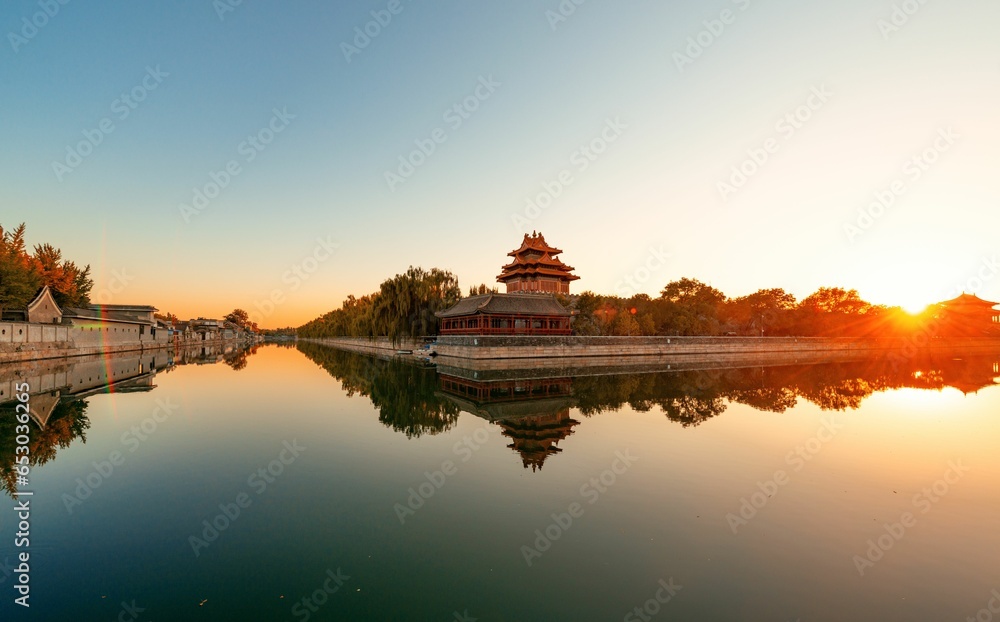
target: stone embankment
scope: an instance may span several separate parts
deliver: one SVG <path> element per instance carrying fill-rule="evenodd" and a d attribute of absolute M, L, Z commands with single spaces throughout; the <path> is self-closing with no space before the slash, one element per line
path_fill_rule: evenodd
<path fill-rule="evenodd" d="M 478 360 L 483 361 L 510 361 L 509 365 L 524 366 L 516 360 L 532 359 L 534 365 L 544 365 L 560 359 L 579 359 L 586 364 L 618 366 L 625 360 L 637 363 L 642 359 L 685 358 L 710 356 L 714 359 L 730 357 L 743 362 L 748 357 L 762 357 L 770 361 L 801 358 L 814 361 L 819 359 L 846 360 L 859 357 L 895 353 L 910 357 L 915 350 L 967 352 L 1000 351 L 1000 339 L 925 339 L 916 345 L 900 340 L 864 340 L 847 338 L 741 337 L 605 337 L 559 336 L 540 337 L 518 336 L 452 336 L 438 336 L 432 348 L 440 357 L 438 361 Z M 386 356 L 399 352 L 420 351 L 423 341 L 409 340 L 394 344 L 387 338 L 330 338 L 304 340 L 362 353 Z"/>
<path fill-rule="evenodd" d="M 595 337 L 575 336 L 553 337 L 505 336 L 449 336 L 439 336 L 434 348 L 439 355 L 457 359 L 539 359 L 587 357 L 610 358 L 686 355 L 724 355 L 781 353 L 789 355 L 820 353 L 837 355 L 883 353 L 915 348 L 913 344 L 898 340 L 864 340 L 847 338 L 741 337 Z M 944 349 L 960 351 L 1000 350 L 1000 339 L 928 339 L 919 344 L 921 349 Z"/>
<path fill-rule="evenodd" d="M 125 352 L 146 351 L 191 346 L 204 346 L 235 342 L 235 340 L 179 341 L 171 338 L 167 330 L 151 331 L 132 325 L 98 327 L 53 325 L 13 322 L 1 322 L 0 327 L 0 364 L 38 360 Z"/>
<path fill-rule="evenodd" d="M 399 352 L 407 353 L 420 349 L 423 345 L 423 341 L 409 339 L 393 344 L 392 340 L 386 337 L 374 338 L 359 338 L 341 337 L 339 338 L 309 339 L 298 339 L 302 341 L 315 343 L 366 354 L 383 355 L 393 355 Z"/>

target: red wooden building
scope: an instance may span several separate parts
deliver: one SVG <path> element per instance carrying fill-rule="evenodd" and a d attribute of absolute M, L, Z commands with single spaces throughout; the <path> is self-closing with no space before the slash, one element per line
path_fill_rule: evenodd
<path fill-rule="evenodd" d="M 563 251 L 547 244 L 541 233 L 525 234 L 521 247 L 507 254 L 515 260 L 504 266 L 497 280 L 507 285 L 507 294 L 495 293 L 473 296 L 461 300 L 450 308 L 436 314 L 441 320 L 440 335 L 571 335 L 571 312 L 556 300 L 555 294 L 569 295 L 569 283 L 580 278 L 570 273 L 574 269 L 555 257 Z"/>
<path fill-rule="evenodd" d="M 492 293 L 464 298 L 450 308 L 436 314 L 441 320 L 440 335 L 571 335 L 571 312 L 551 296 L 541 295 L 509 294 Z"/>
<path fill-rule="evenodd" d="M 937 304 L 936 318 L 939 323 L 939 332 L 942 336 L 961 337 L 991 336 L 1000 335 L 1000 312 L 995 309 L 997 303 L 984 300 L 975 295 L 963 293 L 955 298 Z"/>

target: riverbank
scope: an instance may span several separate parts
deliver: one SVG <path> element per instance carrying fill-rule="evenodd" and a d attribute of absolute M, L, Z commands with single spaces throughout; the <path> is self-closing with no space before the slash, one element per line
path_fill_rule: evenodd
<path fill-rule="evenodd" d="M 433 349 L 440 355 L 455 359 L 506 360 L 510 359 L 615 358 L 685 355 L 757 355 L 777 353 L 788 355 L 802 355 L 815 353 L 844 355 L 900 352 L 905 357 L 918 350 L 939 349 L 962 351 L 981 351 L 1000 350 L 1000 339 L 928 339 L 920 346 L 898 340 L 863 340 L 846 338 L 760 337 L 601 337 L 579 336 L 551 337 L 491 336 L 440 336 Z"/>
<path fill-rule="evenodd" d="M 586 359 L 586 364 L 618 366 L 624 359 L 631 362 L 654 361 L 658 364 L 667 364 L 667 358 L 708 356 L 744 359 L 749 356 L 771 360 L 801 357 L 808 359 L 845 359 L 882 354 L 908 357 L 919 351 L 987 352 L 1000 350 L 1000 339 L 926 339 L 920 346 L 897 340 L 864 340 L 845 338 L 743 337 L 594 337 L 572 336 L 439 336 L 431 349 L 439 355 L 438 361 L 495 361 L 502 367 L 505 361 L 514 361 L 533 360 L 532 364 L 560 366 L 559 359 Z M 393 355 L 400 351 L 418 350 L 423 344 L 422 340 L 407 340 L 394 344 L 387 338 L 331 338 L 303 340 L 366 354 Z"/>
<path fill-rule="evenodd" d="M 177 349 L 242 343 L 241 338 L 200 340 L 185 340 L 170 336 L 167 330 L 141 330 L 133 326 L 79 326 L 49 325 L 33 323 L 1 322 L 0 327 L 0 364 L 49 359 Z"/>

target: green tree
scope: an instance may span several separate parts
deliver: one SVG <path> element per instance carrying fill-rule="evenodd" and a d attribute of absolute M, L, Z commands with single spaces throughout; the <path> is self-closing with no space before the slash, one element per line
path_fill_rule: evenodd
<path fill-rule="evenodd" d="M 662 334 L 691 335 L 711 335 L 718 334 L 720 330 L 719 312 L 727 297 L 720 291 L 695 279 L 683 278 L 667 285 L 661 292 L 662 304 L 657 307 L 657 330 Z"/>
<path fill-rule="evenodd" d="M 477 286 L 471 286 L 469 290 L 469 296 L 483 295 L 493 293 L 498 293 L 498 287 L 491 287 L 484 283 Z"/>

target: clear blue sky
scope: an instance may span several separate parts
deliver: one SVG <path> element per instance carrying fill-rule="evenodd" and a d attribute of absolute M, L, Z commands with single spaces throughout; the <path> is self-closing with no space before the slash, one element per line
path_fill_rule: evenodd
<path fill-rule="evenodd" d="M 553 21 L 560 2 L 246 2 L 221 15 L 211 1 L 116 3 L 71 1 L 45 20 L 36 1 L 8 0 L 0 13 L 0 225 L 28 222 L 30 242 L 51 242 L 96 271 L 97 288 L 115 303 L 150 303 L 182 315 L 221 315 L 237 305 L 250 310 L 278 289 L 280 304 L 257 306 L 263 326 L 298 325 L 413 264 L 453 270 L 464 286 L 492 281 L 525 230 L 540 229 L 577 270 L 576 291 L 622 292 L 625 276 L 653 296 L 672 278 L 693 276 L 736 296 L 764 287 L 784 287 L 802 298 L 820 285 L 852 286 L 874 302 L 914 305 L 950 295 L 998 254 L 1000 109 L 1000 4 L 986 0 L 925 3 L 892 30 L 893 1 L 798 2 L 779 0 L 676 2 L 587 0 L 563 21 Z M 183 217 L 181 209 L 232 160 L 240 171 L 204 210 Z M 513 217 L 565 171 L 572 180 L 536 218 L 515 223 Z M 385 173 L 434 135 L 440 140 L 408 178 L 390 188 Z M 844 227 L 898 179 L 898 196 L 857 235 Z M 754 150 L 773 150 L 742 187 L 719 188 Z M 84 131 L 101 141 L 77 165 L 66 149 L 85 141 Z M 1000 273 L 971 286 L 983 297 L 1000 298 Z M 282 131 L 262 150 L 243 142 L 270 125 Z M 574 152 L 602 136 L 613 140 L 591 160 Z M 356 53 L 344 50 L 366 26 L 378 34 Z M 325 254 L 317 237 L 340 245 L 330 258 L 313 264 L 305 258 Z M 646 275 L 652 247 L 671 256 Z M 703 33 L 701 53 L 687 41 L 710 27 L 720 34 Z M 144 102 L 121 102 L 134 88 Z M 796 110 L 805 121 L 778 123 Z M 465 102 L 475 111 L 444 114 Z M 125 269 L 124 290 L 113 275 Z"/>

